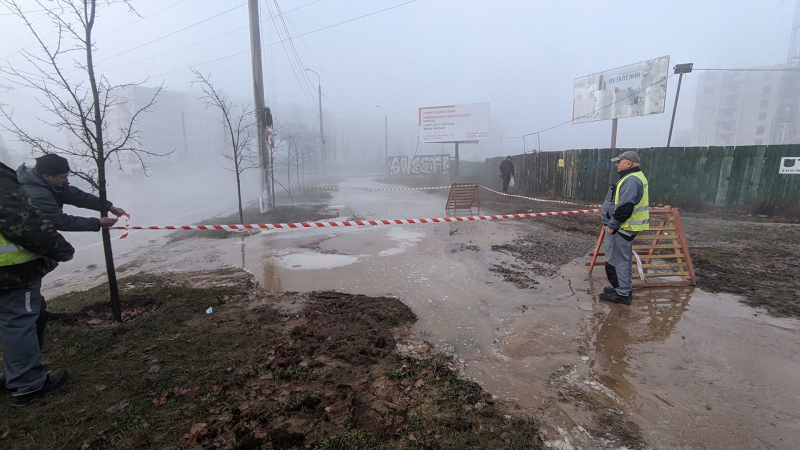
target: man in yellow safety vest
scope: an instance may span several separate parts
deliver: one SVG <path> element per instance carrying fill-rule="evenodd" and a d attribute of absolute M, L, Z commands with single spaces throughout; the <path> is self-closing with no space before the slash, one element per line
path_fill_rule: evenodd
<path fill-rule="evenodd" d="M 57 261 L 69 261 L 75 250 L 56 230 L 52 222 L 43 218 L 17 179 L 15 171 L 0 162 L 0 338 L 4 351 L 3 366 L 4 372 L 0 378 L 0 386 L 11 391 L 11 404 L 17 406 L 24 406 L 40 395 L 60 387 L 66 381 L 66 372 L 62 370 L 49 371 L 47 364 L 41 359 L 41 345 L 44 327 L 39 315 L 46 305 L 40 291 L 42 278 L 57 266 Z"/>
<path fill-rule="evenodd" d="M 639 167 L 640 157 L 635 151 L 625 151 L 619 156 L 612 159 L 620 176 L 619 181 L 610 188 L 602 207 L 601 220 L 606 229 L 605 270 L 612 287 L 606 287 L 599 297 L 602 301 L 631 305 L 633 240 L 639 232 L 649 229 L 649 188 L 648 181 Z"/>

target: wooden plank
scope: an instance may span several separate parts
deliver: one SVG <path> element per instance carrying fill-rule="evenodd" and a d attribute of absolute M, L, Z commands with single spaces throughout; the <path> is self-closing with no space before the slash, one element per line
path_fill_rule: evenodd
<path fill-rule="evenodd" d="M 651 259 L 683 259 L 686 257 L 682 254 L 677 255 L 673 254 L 660 255 L 656 254 L 652 256 L 651 255 Z M 605 256 L 605 252 L 601 252 L 596 255 L 599 256 Z M 587 256 L 594 256 L 594 254 L 590 252 Z M 586 263 L 587 266 L 590 263 Z"/>
<path fill-rule="evenodd" d="M 633 285 L 634 288 L 639 288 L 660 287 L 677 287 L 688 286 L 687 282 L 683 281 L 668 281 L 664 282 L 634 282 Z"/>
<path fill-rule="evenodd" d="M 688 272 L 682 271 L 677 272 L 673 272 L 655 273 L 647 273 L 645 274 L 647 278 L 658 278 L 675 277 L 679 277 L 683 278 L 689 275 Z M 685 282 L 688 283 L 688 280 Z"/>
<path fill-rule="evenodd" d="M 677 267 L 683 270 L 686 266 L 686 264 L 682 262 L 677 262 L 675 263 L 655 263 L 643 264 L 641 268 L 653 268 L 658 267 L 662 268 L 669 267 Z M 632 265 L 632 267 L 638 267 L 635 261 Z"/>
<path fill-rule="evenodd" d="M 668 245 L 660 245 L 662 244 L 654 245 L 649 245 L 646 244 L 642 245 L 633 245 L 633 249 L 636 250 L 640 249 L 644 250 L 653 249 L 673 249 L 677 248 L 679 249 L 682 247 L 679 245 L 670 244 Z"/>

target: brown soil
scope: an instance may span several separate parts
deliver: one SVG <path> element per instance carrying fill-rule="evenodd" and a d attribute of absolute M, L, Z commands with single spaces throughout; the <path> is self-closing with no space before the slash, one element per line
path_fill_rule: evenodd
<path fill-rule="evenodd" d="M 44 352 L 52 367 L 68 368 L 71 378 L 66 386 L 25 408 L 13 411 L 7 400 L 0 400 L 0 441 L 3 449 L 32 448 L 237 448 L 397 449 L 436 448 L 540 448 L 536 425 L 530 418 L 514 415 L 511 407 L 497 402 L 477 385 L 459 378 L 451 360 L 435 352 L 430 345 L 406 343 L 407 331 L 417 317 L 398 299 L 322 292 L 305 295 L 268 293 L 256 287 L 249 275 L 235 269 L 206 273 L 134 276 L 120 280 L 124 311 L 146 311 L 121 324 L 112 325 L 105 320 L 106 291 L 104 286 L 58 298 L 58 304 L 72 314 L 72 320 L 55 322 L 49 326 Z"/>

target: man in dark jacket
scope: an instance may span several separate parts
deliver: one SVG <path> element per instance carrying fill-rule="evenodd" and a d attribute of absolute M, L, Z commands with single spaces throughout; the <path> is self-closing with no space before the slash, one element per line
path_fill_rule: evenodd
<path fill-rule="evenodd" d="M 48 367 L 41 359 L 41 345 L 44 328 L 39 319 L 46 303 L 40 292 L 42 277 L 57 266 L 57 261 L 68 261 L 73 257 L 74 249 L 57 231 L 50 220 L 44 219 L 18 181 L 15 172 L 0 162 L 0 338 L 4 347 L 4 364 L 3 384 L 11 393 L 13 406 L 25 406 L 41 394 L 54 390 L 63 385 L 66 379 L 66 371 L 56 370 L 48 373 Z"/>
<path fill-rule="evenodd" d="M 103 227 L 113 226 L 118 220 L 114 218 L 80 217 L 69 215 L 63 212 L 63 205 L 67 204 L 100 212 L 101 208 L 100 198 L 69 185 L 68 178 L 70 169 L 67 159 L 55 154 L 48 154 L 36 159 L 36 164 L 34 168 L 28 167 L 24 164 L 17 169 L 17 177 L 37 209 L 39 209 L 44 217 L 52 222 L 58 231 L 98 231 Z M 118 217 L 126 213 L 122 208 L 115 207 L 111 202 L 107 202 L 106 209 Z"/>
<path fill-rule="evenodd" d="M 507 156 L 506 160 L 502 161 L 499 167 L 503 181 L 503 192 L 507 194 L 509 184 L 514 172 L 514 168 L 511 156 Z"/>

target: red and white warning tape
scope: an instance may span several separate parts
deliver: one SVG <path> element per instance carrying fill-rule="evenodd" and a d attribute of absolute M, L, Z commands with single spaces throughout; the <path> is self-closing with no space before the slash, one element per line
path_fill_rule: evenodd
<path fill-rule="evenodd" d="M 405 219 L 346 221 L 337 222 L 331 221 L 323 222 L 280 223 L 266 224 L 241 224 L 219 225 L 191 225 L 169 226 L 142 226 L 114 227 L 114 229 L 127 230 L 123 236 L 127 236 L 128 230 L 241 230 L 264 229 L 296 229 L 351 227 L 416 224 L 445 223 L 497 220 L 582 214 L 587 213 L 599 213 L 600 209 L 581 210 L 515 214 L 435 218 Z"/>
<path fill-rule="evenodd" d="M 289 186 L 295 187 L 308 188 L 322 189 L 333 190 L 351 190 L 374 191 L 395 191 L 418 190 L 448 189 L 452 186 L 434 186 L 424 187 L 402 188 L 377 188 L 336 186 L 324 186 L 302 185 L 290 184 Z"/>
<path fill-rule="evenodd" d="M 574 205 L 578 205 L 578 203 L 568 201 L 556 200 L 543 199 L 519 195 L 511 194 L 506 193 L 489 188 L 483 185 L 479 185 L 484 189 L 499 195 L 510 197 L 520 198 L 535 201 L 549 203 L 557 203 Z M 600 205 L 588 205 L 591 206 L 602 206 Z"/>

